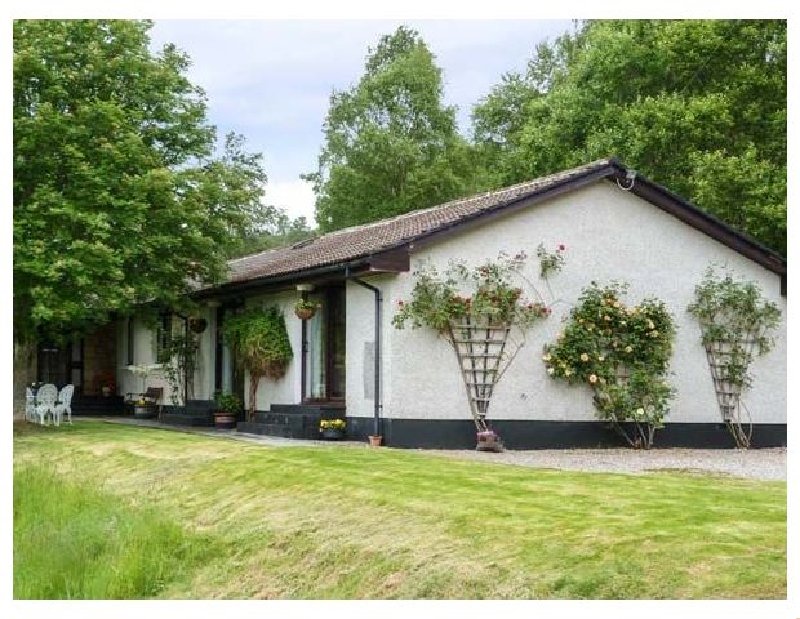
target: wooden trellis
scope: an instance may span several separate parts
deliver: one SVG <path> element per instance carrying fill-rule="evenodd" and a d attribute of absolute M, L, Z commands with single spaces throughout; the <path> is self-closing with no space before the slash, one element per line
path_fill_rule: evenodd
<path fill-rule="evenodd" d="M 507 324 L 492 324 L 485 322 L 472 322 L 468 315 L 463 321 L 450 323 L 450 338 L 456 354 L 468 396 L 472 415 L 478 432 L 488 432 L 486 418 L 494 388 L 508 364 L 507 343 L 511 326 Z"/>
<path fill-rule="evenodd" d="M 738 348 L 740 357 L 748 360 L 752 358 L 756 343 L 755 338 L 749 337 L 741 341 L 734 343 L 720 340 L 709 342 L 705 348 L 717 399 L 723 421 L 731 432 L 737 445 L 745 448 L 749 447 L 752 436 L 752 422 L 746 407 L 741 399 L 743 384 L 729 380 L 727 369 L 732 360 L 734 348 Z M 746 431 L 742 421 L 742 408 L 746 415 L 745 425 L 747 426 Z"/>

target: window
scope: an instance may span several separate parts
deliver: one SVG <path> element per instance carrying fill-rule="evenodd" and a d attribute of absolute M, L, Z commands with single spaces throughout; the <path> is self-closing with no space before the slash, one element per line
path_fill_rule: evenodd
<path fill-rule="evenodd" d="M 126 362 L 127 365 L 134 365 L 135 361 L 134 352 L 134 319 L 132 318 L 128 318 L 127 325 L 127 339 Z"/>
<path fill-rule="evenodd" d="M 156 351 L 155 359 L 158 364 L 168 360 L 163 358 L 166 350 L 170 347 L 171 343 L 172 327 L 172 314 L 165 313 L 160 315 L 156 331 Z"/>

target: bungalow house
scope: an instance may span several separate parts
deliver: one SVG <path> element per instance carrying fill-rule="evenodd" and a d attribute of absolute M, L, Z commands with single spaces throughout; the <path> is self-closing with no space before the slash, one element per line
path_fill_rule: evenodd
<path fill-rule="evenodd" d="M 777 304 L 783 314 L 773 350 L 753 363 L 754 386 L 743 394 L 754 425 L 753 446 L 786 445 L 786 263 L 780 256 L 703 212 L 670 191 L 634 173 L 613 157 L 510 187 L 368 224 L 329 233 L 316 239 L 230 261 L 229 278 L 219 286 L 196 291 L 202 330 L 192 400 L 179 409 L 168 407 L 162 418 L 175 423 L 210 425 L 215 390 L 248 394 L 247 378 L 238 371 L 219 329 L 240 307 L 277 306 L 283 311 L 294 355 L 285 377 L 277 381 L 262 379 L 257 392 L 255 420 L 239 423 L 238 430 L 288 436 L 314 436 L 320 416 L 346 416 L 348 437 L 357 440 L 379 432 L 387 445 L 402 447 L 475 447 L 475 430 L 456 357 L 450 344 L 428 329 L 395 329 L 391 323 L 399 299 L 408 299 L 414 283 L 413 270 L 423 262 L 444 270 L 453 258 L 477 265 L 504 252 L 535 254 L 538 245 L 567 247 L 565 267 L 550 283 L 557 302 L 550 319 L 534 326 L 524 347 L 495 390 L 488 420 L 509 448 L 579 447 L 618 444 L 617 436 L 596 419 L 590 388 L 568 386 L 547 376 L 542 359 L 542 345 L 554 341 L 565 317 L 589 282 L 627 281 L 631 303 L 654 295 L 665 302 L 676 320 L 677 332 L 671 366 L 676 393 L 665 428 L 656 435 L 656 446 L 733 446 L 733 442 L 723 424 L 697 322 L 686 310 L 707 267 L 713 262 L 760 286 L 764 296 Z M 163 332 L 182 319 L 166 317 L 155 333 L 136 319 L 118 321 L 91 354 L 114 362 L 117 394 L 142 391 L 141 381 L 127 367 L 155 363 Z M 321 308 L 311 320 L 301 322 L 292 311 L 299 294 L 321 301 Z M 169 383 L 157 367 L 147 378 L 147 386 L 165 388 L 165 404 L 170 404 Z M 524 274 L 533 282 L 539 278 L 539 264 L 530 259 Z"/>

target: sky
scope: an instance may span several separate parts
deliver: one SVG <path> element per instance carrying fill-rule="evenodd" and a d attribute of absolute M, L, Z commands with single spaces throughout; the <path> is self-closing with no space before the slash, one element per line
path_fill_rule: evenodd
<path fill-rule="evenodd" d="M 403 23 L 418 30 L 436 58 L 437 65 L 443 69 L 445 103 L 457 106 L 460 131 L 469 132 L 471 108 L 509 71 L 523 70 L 537 43 L 555 37 L 572 28 L 570 20 L 363 20 L 319 21 L 261 20 L 156 20 L 151 33 L 151 47 L 159 49 L 166 43 L 173 43 L 192 58 L 188 77 L 207 92 L 209 120 L 218 127 L 219 137 L 231 130 L 246 136 L 248 150 L 262 152 L 268 179 L 265 202 L 285 209 L 290 217 L 304 216 L 313 224 L 314 196 L 310 184 L 300 179 L 300 174 L 317 171 L 317 160 L 322 144 L 322 129 L 332 91 L 350 89 L 364 73 L 364 61 L 370 47 Z"/>

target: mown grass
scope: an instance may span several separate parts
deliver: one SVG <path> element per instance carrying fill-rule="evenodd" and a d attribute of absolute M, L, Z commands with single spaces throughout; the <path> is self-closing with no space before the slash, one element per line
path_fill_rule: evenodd
<path fill-rule="evenodd" d="M 156 513 L 169 526 L 181 527 L 190 549 L 197 538 L 214 551 L 200 562 L 196 552 L 167 550 L 157 559 L 168 565 L 175 556 L 180 569 L 163 569 L 157 589 L 137 588 L 142 594 L 166 598 L 447 598 L 595 598 L 786 598 L 786 484 L 781 482 L 762 482 L 693 474 L 619 475 L 561 472 L 456 460 L 400 450 L 338 447 L 266 447 L 221 439 L 81 421 L 73 428 L 15 434 L 15 467 L 19 476 L 46 459 L 63 480 L 93 481 L 94 487 L 82 491 L 116 497 L 112 504 L 133 514 Z M 28 573 L 16 553 L 51 554 L 35 537 L 18 537 L 15 513 L 15 597 L 19 597 L 16 572 Z M 125 557 L 110 551 L 100 562 L 113 571 Z M 25 477 L 15 477 L 15 495 L 26 492 Z M 144 516 L 144 532 L 159 528 Z M 43 546 L 35 551 L 23 550 L 25 544 Z"/>

